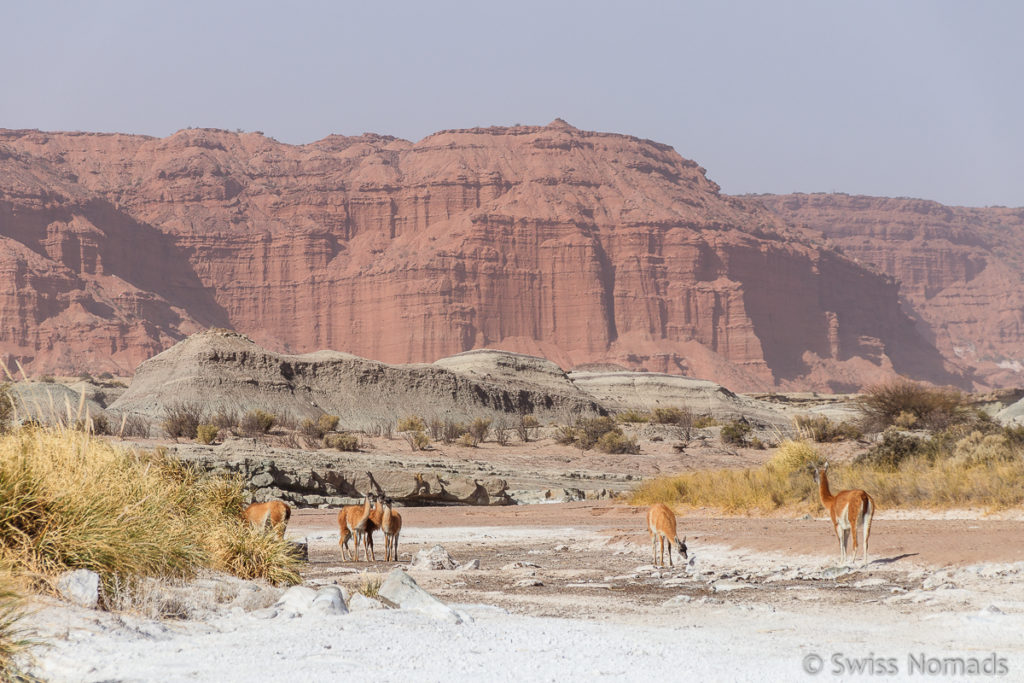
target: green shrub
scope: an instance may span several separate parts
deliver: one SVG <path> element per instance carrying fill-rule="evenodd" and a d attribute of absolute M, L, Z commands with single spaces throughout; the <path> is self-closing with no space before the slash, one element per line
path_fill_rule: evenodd
<path fill-rule="evenodd" d="M 401 433 L 413 451 L 425 450 L 430 444 L 429 436 L 423 431 L 404 431 Z"/>
<path fill-rule="evenodd" d="M 698 429 L 707 428 L 717 426 L 720 424 L 716 419 L 709 415 L 699 415 L 694 418 L 693 428 Z"/>
<path fill-rule="evenodd" d="M 693 427 L 695 420 L 694 415 L 690 409 L 685 407 L 666 407 L 662 408 L 655 408 L 652 414 L 651 423 L 677 425 L 688 427 Z"/>
<path fill-rule="evenodd" d="M 855 463 L 873 467 L 878 469 L 890 471 L 897 469 L 905 461 L 912 458 L 929 455 L 929 445 L 926 440 L 913 435 L 904 433 L 895 428 L 889 428 L 883 432 L 881 441 L 872 446 L 869 450 L 856 458 Z"/>
<path fill-rule="evenodd" d="M 739 446 L 744 446 L 748 445 L 748 436 L 752 430 L 751 426 L 744 421 L 738 420 L 734 420 L 721 427 L 720 435 L 723 443 Z"/>
<path fill-rule="evenodd" d="M 324 437 L 324 430 L 321 429 L 317 421 L 315 421 L 309 418 L 305 418 L 301 422 L 298 430 L 300 434 L 310 439 L 318 441 Z"/>
<path fill-rule="evenodd" d="M 468 447 L 477 447 L 479 441 L 472 433 L 468 432 L 459 437 L 456 441 L 456 444 L 461 446 Z"/>
<path fill-rule="evenodd" d="M 576 441 L 576 446 L 584 450 L 588 450 L 594 447 L 600 438 L 609 432 L 616 431 L 620 431 L 613 418 L 605 416 L 600 417 L 588 418 L 582 418 L 577 421 L 575 425 Z"/>
<path fill-rule="evenodd" d="M 272 428 L 277 420 L 275 415 L 259 409 L 250 411 L 241 419 L 239 427 L 243 434 L 250 436 L 255 436 L 268 433 Z"/>
<path fill-rule="evenodd" d="M 359 439 L 356 435 L 345 432 L 329 433 L 324 436 L 324 442 L 327 447 L 336 449 L 342 451 L 354 452 L 360 450 L 360 443 Z"/>
<path fill-rule="evenodd" d="M 575 443 L 577 438 L 576 431 L 572 426 L 566 425 L 562 425 L 558 427 L 554 438 L 556 442 L 561 445 L 571 445 Z"/>
<path fill-rule="evenodd" d="M 620 430 L 614 430 L 605 433 L 599 438 L 596 444 L 597 449 L 604 453 L 615 454 L 639 454 L 640 450 L 637 440 L 634 438 L 625 436 Z"/>
<path fill-rule="evenodd" d="M 203 444 L 210 444 L 215 440 L 219 433 L 219 429 L 216 425 L 210 424 L 202 424 L 197 427 L 197 440 Z"/>
<path fill-rule="evenodd" d="M 651 421 L 651 414 L 630 409 L 619 413 L 615 416 L 620 422 L 636 424 L 646 423 Z"/>

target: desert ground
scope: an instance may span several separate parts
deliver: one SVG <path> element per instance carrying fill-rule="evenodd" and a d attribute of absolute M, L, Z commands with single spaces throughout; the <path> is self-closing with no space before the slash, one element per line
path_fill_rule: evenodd
<path fill-rule="evenodd" d="M 287 535 L 308 541 L 310 559 L 303 572 L 306 586 L 340 585 L 351 596 L 365 583 L 402 565 L 420 585 L 463 616 L 458 624 L 403 610 L 365 610 L 343 615 L 268 616 L 266 608 L 281 591 L 264 586 L 245 601 L 228 599 L 237 583 L 221 577 L 214 604 L 194 604 L 187 619 L 172 620 L 70 609 L 44 603 L 32 619 L 55 638 L 40 661 L 39 672 L 53 681 L 157 680 L 172 681 L 232 681 L 256 677 L 305 682 L 350 675 L 383 680 L 651 680 L 803 680 L 819 665 L 821 678 L 849 681 L 873 668 L 896 680 L 921 678 L 962 679 L 960 667 L 1003 667 L 1012 681 L 1024 670 L 1024 527 L 1015 514 L 879 512 L 873 527 L 868 565 L 838 566 L 837 545 L 827 518 L 714 517 L 697 511 L 679 515 L 680 534 L 685 534 L 690 559 L 665 568 L 654 567 L 642 509 L 606 501 L 491 507 L 404 508 L 398 563 L 383 563 L 383 538 L 376 537 L 377 562 L 341 562 L 334 510 L 298 510 L 292 518 Z M 460 568 L 440 571 L 409 566 L 414 555 L 440 544 Z M 194 591 L 198 603 L 210 592 Z"/>

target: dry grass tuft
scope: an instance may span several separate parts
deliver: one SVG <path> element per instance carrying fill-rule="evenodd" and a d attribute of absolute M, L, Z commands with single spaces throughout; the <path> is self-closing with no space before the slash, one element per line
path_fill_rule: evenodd
<path fill-rule="evenodd" d="M 22 673 L 21 668 L 28 663 L 31 648 L 38 644 L 18 625 L 24 615 L 21 597 L 15 589 L 15 583 L 6 572 L 0 576 L 0 681 L 28 681 L 37 680 Z"/>
<path fill-rule="evenodd" d="M 133 452 L 70 429 L 17 429 L 0 437 L 0 560 L 44 586 L 64 570 L 82 568 L 97 571 L 110 591 L 117 577 L 189 578 L 202 568 L 224 569 L 246 577 L 259 576 L 284 583 L 298 580 L 293 570 L 297 563 L 286 542 L 275 537 L 260 541 L 250 540 L 241 528 L 242 481 L 203 475 L 158 452 Z"/>

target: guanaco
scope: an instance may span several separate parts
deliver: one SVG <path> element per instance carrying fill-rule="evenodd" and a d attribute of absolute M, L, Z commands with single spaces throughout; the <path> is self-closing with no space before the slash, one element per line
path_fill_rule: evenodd
<path fill-rule="evenodd" d="M 840 544 L 840 564 L 846 564 L 848 556 L 849 538 L 853 536 L 853 561 L 856 561 L 858 542 L 858 526 L 861 531 L 861 541 L 863 545 L 863 560 L 866 565 L 868 558 L 868 542 L 875 506 L 873 499 L 864 490 L 844 490 L 832 496 L 830 490 L 827 475 L 828 462 L 821 467 L 814 470 L 814 477 L 819 486 L 819 494 L 822 505 L 829 511 L 832 523 Z"/>
<path fill-rule="evenodd" d="M 664 566 L 664 546 L 667 541 L 669 548 L 669 565 L 673 567 L 672 554 L 673 543 L 677 551 L 685 561 L 688 557 L 685 537 L 681 542 L 677 535 L 675 515 L 669 507 L 662 503 L 657 503 L 649 508 L 647 515 L 647 526 L 653 542 L 654 564 L 659 566 L 658 557 L 659 545 L 661 552 L 660 566 Z"/>
<path fill-rule="evenodd" d="M 345 506 L 338 512 L 339 540 L 343 561 L 348 561 L 347 553 L 349 540 L 355 536 L 355 550 L 350 554 L 353 561 L 358 560 L 358 548 L 361 538 L 360 525 L 365 523 L 371 513 L 371 507 L 376 497 L 371 493 L 366 496 L 364 504 Z"/>
<path fill-rule="evenodd" d="M 253 503 L 246 507 L 242 514 L 245 520 L 257 528 L 264 529 L 273 528 L 279 536 L 283 538 L 291 513 L 291 507 L 281 501 L 275 500 L 261 503 Z"/>
<path fill-rule="evenodd" d="M 381 528 L 384 512 L 384 494 L 376 495 L 376 506 L 366 517 L 362 518 L 357 526 L 357 537 L 362 539 L 364 547 L 364 560 L 376 562 L 375 557 L 373 538 L 373 534 L 377 529 Z"/>
<path fill-rule="evenodd" d="M 385 561 L 397 561 L 397 551 L 399 534 L 402 526 L 402 518 L 400 514 L 393 510 L 393 500 L 387 497 L 384 502 L 384 510 L 381 525 L 385 540 Z"/>

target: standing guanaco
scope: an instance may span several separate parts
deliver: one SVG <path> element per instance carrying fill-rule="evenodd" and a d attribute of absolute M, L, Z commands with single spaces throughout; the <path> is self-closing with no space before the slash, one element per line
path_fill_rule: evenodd
<path fill-rule="evenodd" d="M 864 490 L 844 490 L 832 496 L 826 472 L 829 463 L 825 462 L 823 466 L 814 470 L 814 477 L 819 486 L 819 494 L 822 505 L 829 511 L 832 523 L 840 544 L 840 564 L 846 564 L 848 556 L 849 540 L 853 536 L 853 561 L 856 561 L 858 542 L 857 528 L 860 527 L 864 564 L 868 562 L 868 542 L 875 506 L 873 499 Z"/>
<path fill-rule="evenodd" d="M 374 498 L 376 498 L 376 506 L 366 517 L 362 518 L 357 526 L 357 535 L 363 540 L 364 548 L 364 560 L 376 562 L 375 557 L 373 538 L 373 533 L 381 527 L 384 511 L 384 496 L 382 492 Z"/>
<path fill-rule="evenodd" d="M 291 507 L 281 501 L 275 500 L 261 503 L 253 503 L 246 507 L 242 514 L 245 520 L 255 527 L 263 529 L 273 528 L 279 536 L 283 538 L 291 513 Z"/>
<path fill-rule="evenodd" d="M 384 512 L 382 517 L 381 528 L 384 534 L 385 542 L 385 561 L 397 561 L 397 551 L 399 534 L 402 527 L 402 518 L 400 514 L 393 510 L 393 500 L 390 498 L 385 498 L 384 505 Z"/>
<path fill-rule="evenodd" d="M 358 559 L 358 547 L 361 536 L 360 527 L 371 514 L 371 506 L 376 497 L 372 493 L 367 495 L 363 505 L 352 505 L 343 507 L 338 513 L 339 535 L 339 545 L 341 549 L 343 561 L 348 561 L 347 553 L 349 539 L 355 536 L 355 550 L 350 554 L 353 561 Z"/>
<path fill-rule="evenodd" d="M 669 565 L 673 567 L 672 554 L 673 544 L 684 560 L 688 558 L 685 536 L 682 541 L 678 540 L 675 515 L 669 507 L 662 503 L 658 503 L 651 506 L 647 513 L 647 526 L 653 542 L 654 564 L 658 566 L 658 551 L 660 545 L 661 553 L 660 566 L 664 566 L 664 547 L 667 541 L 669 548 Z"/>

